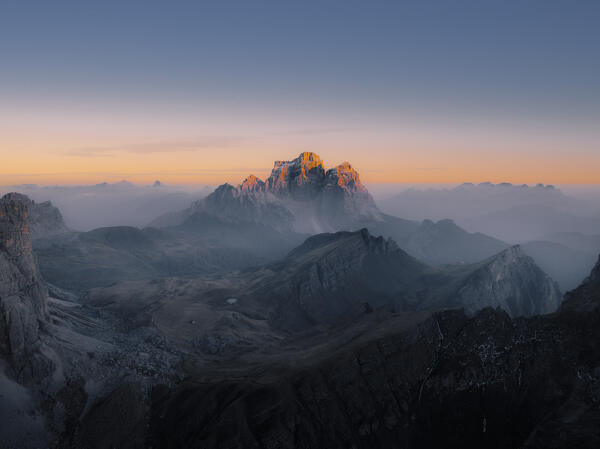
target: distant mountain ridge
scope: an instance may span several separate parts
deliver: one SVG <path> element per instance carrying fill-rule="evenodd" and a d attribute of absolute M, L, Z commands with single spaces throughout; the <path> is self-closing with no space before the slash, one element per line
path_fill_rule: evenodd
<path fill-rule="evenodd" d="M 537 266 L 532 258 L 523 253 L 519 246 L 511 247 L 479 263 L 435 268 L 425 265 L 399 248 L 393 240 L 374 236 L 366 229 L 354 232 L 341 232 L 313 236 L 292 251 L 282 260 L 252 274 L 253 286 L 245 287 L 239 296 L 254 298 L 265 303 L 275 325 L 287 329 L 298 329 L 320 323 L 329 323 L 367 301 L 371 308 L 390 307 L 408 311 L 431 310 L 450 307 L 463 308 L 471 314 L 485 307 L 500 307 L 512 316 L 528 316 L 553 312 L 560 306 L 562 296 L 556 283 Z"/>

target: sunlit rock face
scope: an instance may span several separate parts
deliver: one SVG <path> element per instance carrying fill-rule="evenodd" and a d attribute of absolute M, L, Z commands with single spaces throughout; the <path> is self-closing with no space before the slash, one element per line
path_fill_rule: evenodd
<path fill-rule="evenodd" d="M 28 353 L 34 349 L 38 341 L 39 324 L 47 319 L 47 291 L 40 279 L 37 266 L 33 255 L 28 220 L 28 207 L 22 200 L 9 198 L 0 199 L 0 357 L 10 360 L 19 365 L 26 362 L 28 358 Z"/>
<path fill-rule="evenodd" d="M 322 190 L 326 176 L 324 164 L 317 154 L 309 152 L 305 152 L 300 154 L 297 158 L 291 161 L 275 161 L 273 170 L 266 182 L 267 190 L 279 196 L 289 196 L 294 199 L 311 199 Z"/>
<path fill-rule="evenodd" d="M 254 175 L 251 174 L 245 179 L 239 187 L 240 192 L 246 193 L 253 192 L 263 192 L 265 189 L 265 182 L 264 182 Z"/>

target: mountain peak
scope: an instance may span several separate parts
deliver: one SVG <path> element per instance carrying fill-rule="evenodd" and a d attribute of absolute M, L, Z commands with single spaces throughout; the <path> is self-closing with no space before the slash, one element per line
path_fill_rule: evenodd
<path fill-rule="evenodd" d="M 481 298 L 487 298 L 487 306 L 500 307 L 506 311 L 512 316 L 528 316 L 554 312 L 559 306 L 562 298 L 557 284 L 537 266 L 532 258 L 524 253 L 519 245 L 514 245 L 480 263 L 478 268 L 469 276 L 469 280 L 459 291 L 457 296 L 467 311 L 472 312 L 482 307 Z"/>
<path fill-rule="evenodd" d="M 329 250 L 339 249 L 342 250 L 351 246 L 356 249 L 361 248 L 364 253 L 387 254 L 401 251 L 392 239 L 386 239 L 381 236 L 372 236 L 366 227 L 356 231 L 341 231 L 333 233 L 324 233 L 315 235 L 310 237 L 302 244 L 288 254 L 287 258 L 296 258 L 301 255 L 307 254 L 316 251 L 322 251 L 325 247 Z"/>
<path fill-rule="evenodd" d="M 242 183 L 239 188 L 240 188 L 241 192 L 246 193 L 246 192 L 263 191 L 265 190 L 265 183 L 260 179 L 254 175 L 250 174 Z"/>
<path fill-rule="evenodd" d="M 310 152 L 303 152 L 296 158 L 291 161 L 275 161 L 273 169 L 270 176 L 266 182 L 266 188 L 271 191 L 277 193 L 287 193 L 293 196 L 306 196 L 312 194 L 321 184 L 325 174 L 324 164 L 317 154 Z"/>
<path fill-rule="evenodd" d="M 327 171 L 326 175 L 328 180 L 328 183 L 336 185 L 346 190 L 355 191 L 367 191 L 360 181 L 358 172 L 353 168 L 349 162 L 343 162 L 343 163 Z"/>

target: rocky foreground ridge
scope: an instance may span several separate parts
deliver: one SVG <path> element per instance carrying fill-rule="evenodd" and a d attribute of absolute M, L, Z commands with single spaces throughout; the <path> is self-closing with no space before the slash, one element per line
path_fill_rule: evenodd
<path fill-rule="evenodd" d="M 484 308 L 471 316 L 459 309 L 417 314 L 364 308 L 361 314 L 327 329 L 321 334 L 301 334 L 285 343 L 277 354 L 261 353 L 208 368 L 205 362 L 189 363 L 186 380 L 175 387 L 154 386 L 142 412 L 135 385 L 124 385 L 94 405 L 80 421 L 79 431 L 89 447 L 219 448 L 223 447 L 300 448 L 432 448 L 596 448 L 600 443 L 600 326 L 599 263 L 588 281 L 569 295 L 566 303 L 554 314 L 514 319 L 501 309 Z M 384 255 L 395 249 L 361 235 L 361 240 L 375 253 Z M 316 248 L 313 242 L 293 257 L 302 257 Z M 321 237 L 326 245 L 330 237 Z"/>

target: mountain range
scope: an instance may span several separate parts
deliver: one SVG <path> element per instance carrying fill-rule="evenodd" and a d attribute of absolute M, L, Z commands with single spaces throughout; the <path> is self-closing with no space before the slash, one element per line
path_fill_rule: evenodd
<path fill-rule="evenodd" d="M 536 263 L 536 257 L 546 261 L 564 252 L 594 239 L 572 234 L 552 236 L 558 246 L 510 245 L 483 234 L 466 232 L 450 220 L 414 222 L 381 213 L 349 163 L 327 170 L 316 154 L 304 153 L 291 162 L 277 162 L 266 182 L 250 176 L 236 188 L 226 184 L 184 210 L 161 218 L 152 227 L 113 226 L 78 233 L 67 228 L 57 207 L 13 193 L 0 199 L 0 418 L 0 447 L 110 448 L 241 447 L 287 448 L 304 447 L 429 447 L 595 447 L 600 443 L 598 397 L 600 294 L 600 259 L 584 282 L 563 297 L 556 282 Z M 311 232 L 326 227 L 334 232 Z"/>

